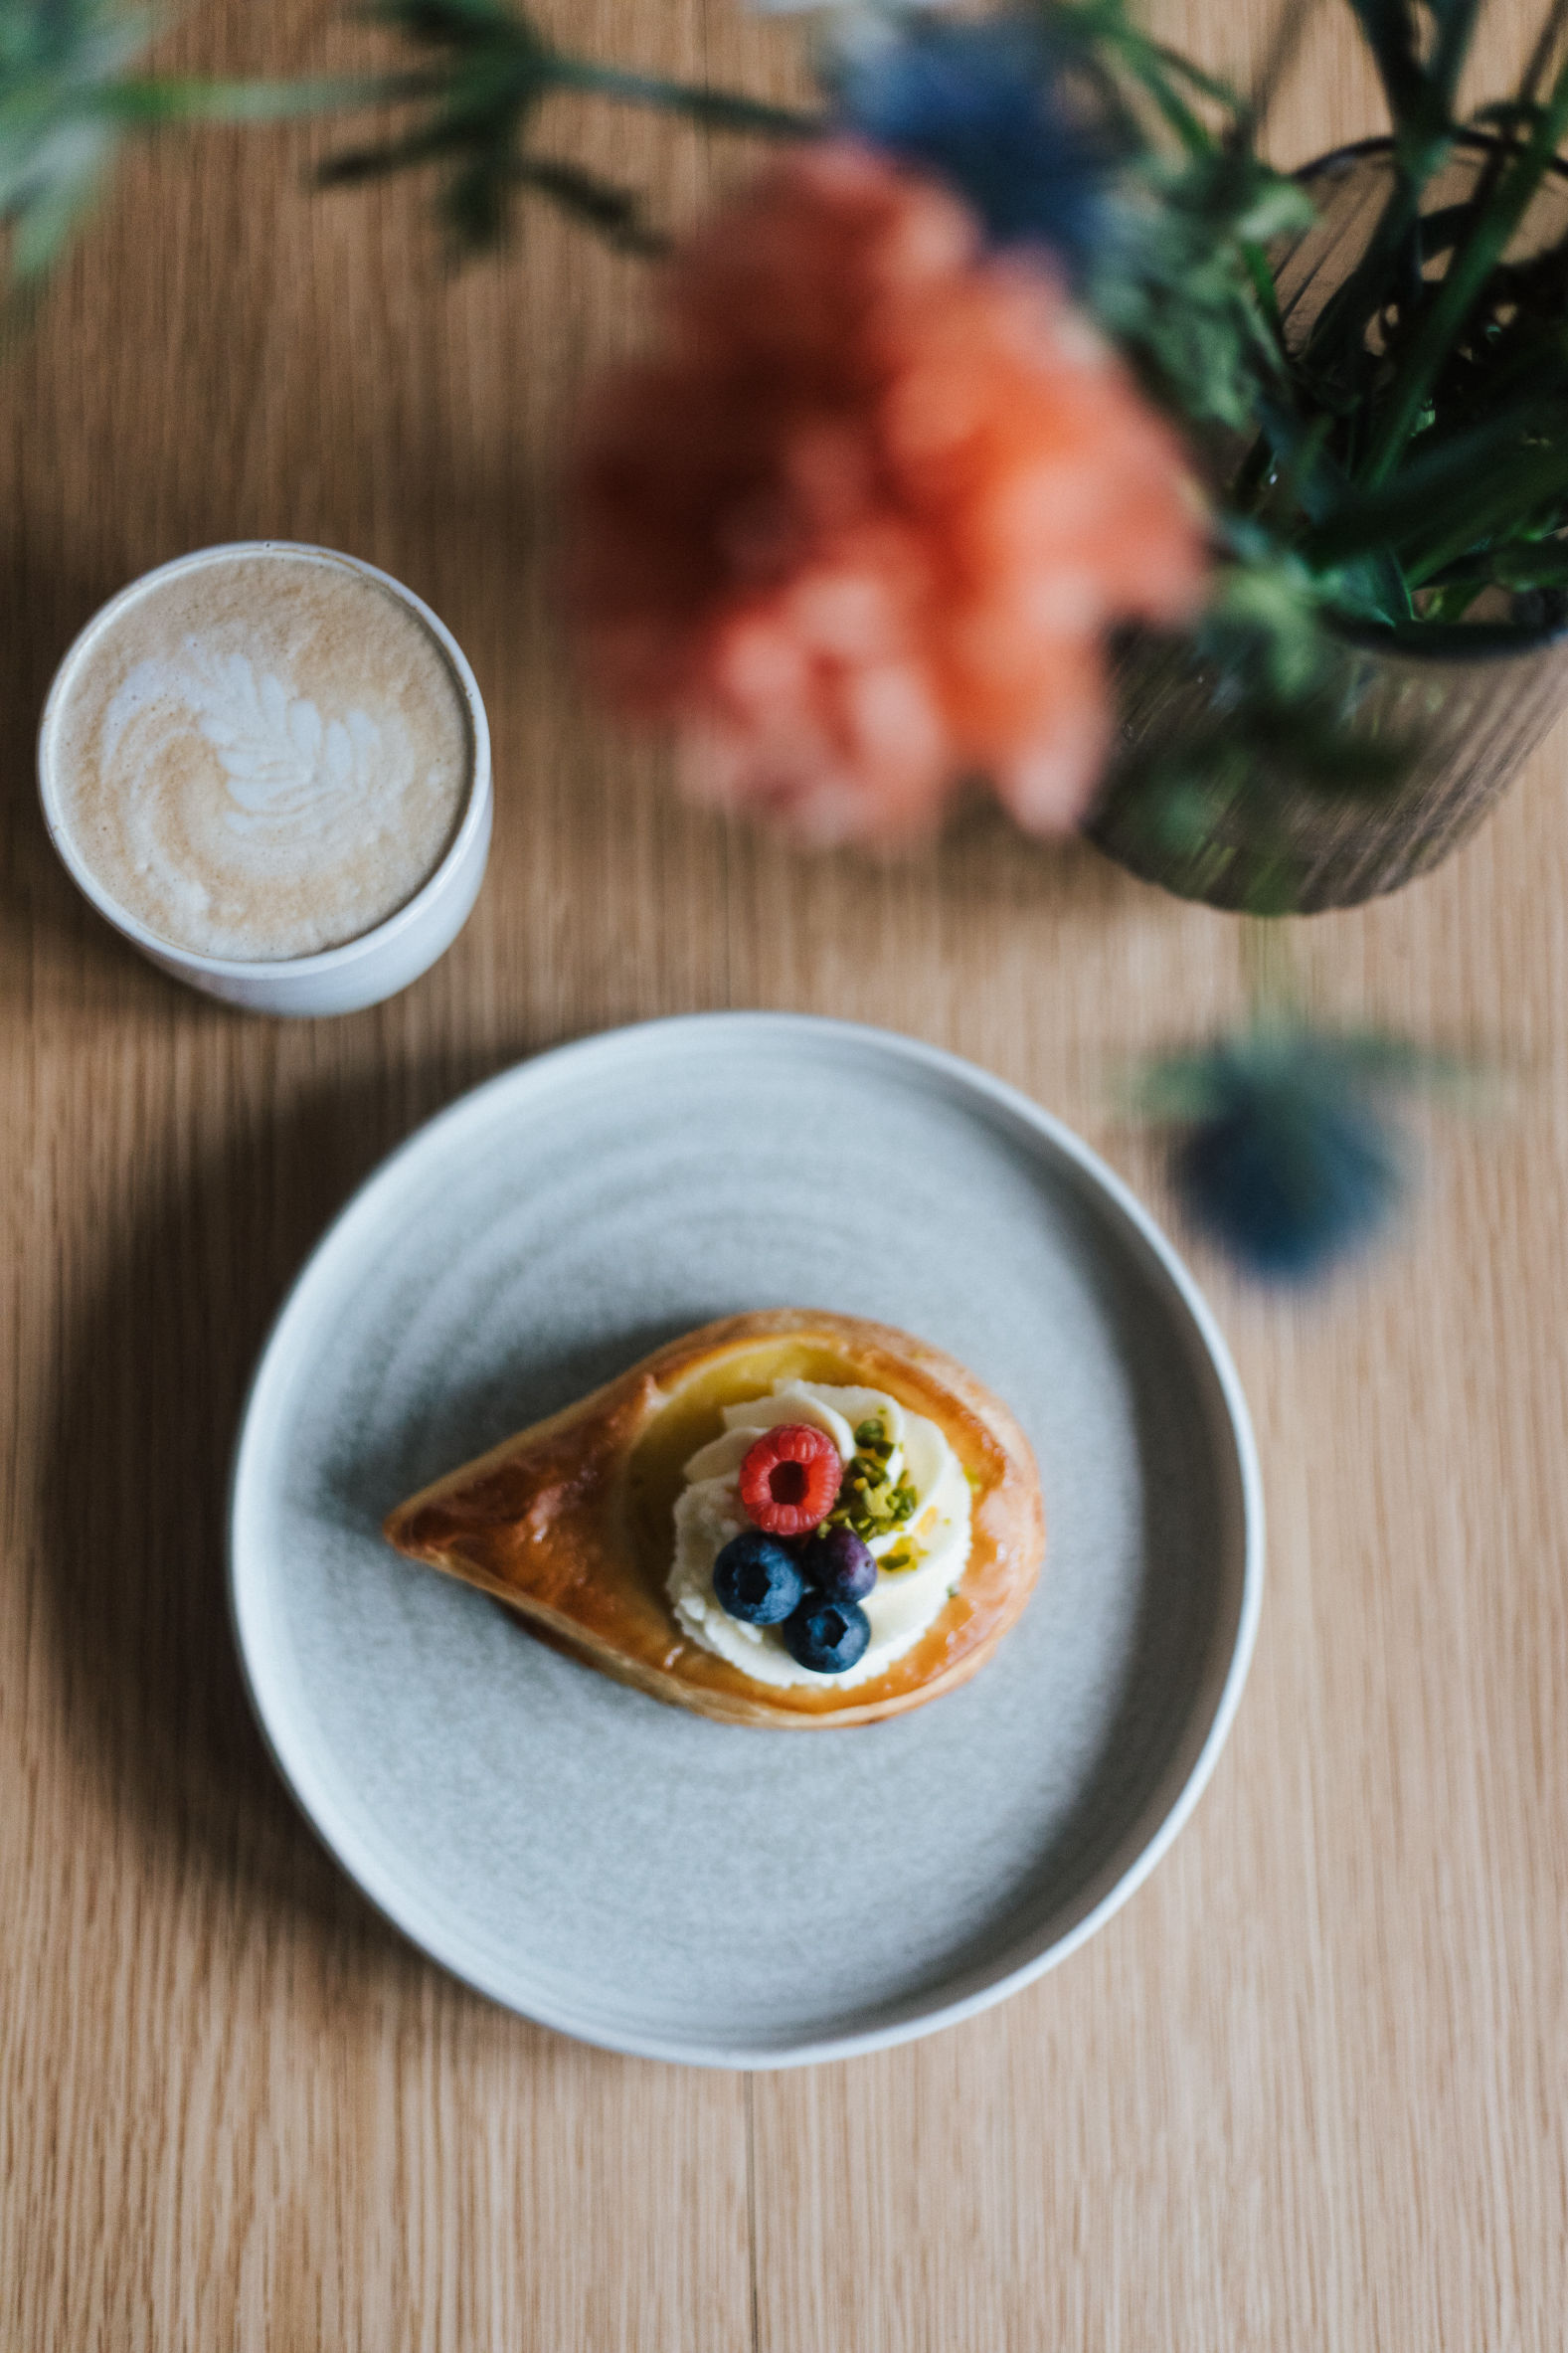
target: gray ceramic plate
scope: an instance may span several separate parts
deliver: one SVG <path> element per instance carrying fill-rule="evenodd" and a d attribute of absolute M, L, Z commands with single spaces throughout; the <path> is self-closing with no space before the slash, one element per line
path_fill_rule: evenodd
<path fill-rule="evenodd" d="M 240 1648 L 262 1728 L 299 1803 L 345 1869 L 410 1938 L 484 1993 L 567 2032 L 626 2052 L 729 2067 L 788 2064 L 877 2047 L 960 2018 L 1036 1976 L 1089 1935 L 1149 1870 L 1197 1799 L 1236 1708 L 1259 1606 L 1261 1524 L 1254 1450 L 1235 1373 L 1206 1309 L 1173 1252 L 1117 1178 L 1037 1106 L 970 1066 L 898 1036 L 784 1014 L 686 1017 L 609 1034 L 523 1064 L 455 1104 L 399 1151 L 353 1199 L 304 1267 L 261 1359 L 240 1437 L 232 1505 L 232 1594 Z M 1037 1449 L 1050 1531 L 1045 1575 L 1021 1622 L 972 1684 L 925 1709 L 869 1729 L 773 1733 L 716 1725 L 645 1699 L 534 1643 L 499 1604 L 392 1553 L 377 1533 L 383 1512 L 413 1489 L 602 1381 L 668 1338 L 723 1314 L 782 1304 L 826 1306 L 902 1326 L 955 1353 L 1016 1409 Z"/>

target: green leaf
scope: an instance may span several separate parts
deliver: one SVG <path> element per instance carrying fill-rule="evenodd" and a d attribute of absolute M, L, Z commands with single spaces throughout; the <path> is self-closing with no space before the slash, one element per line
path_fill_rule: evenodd
<path fill-rule="evenodd" d="M 1483 586 L 1495 585 L 1511 592 L 1568 587 L 1568 545 L 1556 538 L 1491 547 L 1479 554 L 1457 560 L 1432 579 L 1433 587 L 1467 589 L 1473 597 Z"/>
<path fill-rule="evenodd" d="M 1381 80 L 1391 115 L 1397 124 L 1415 114 L 1425 100 L 1425 77 L 1420 54 L 1420 31 L 1414 7 L 1401 0 L 1349 0 Z"/>
<path fill-rule="evenodd" d="M 1394 385 L 1381 410 L 1365 472 L 1373 484 L 1386 478 L 1402 454 L 1438 375 L 1552 162 L 1557 144 L 1568 129 L 1568 62 L 1563 63 L 1550 97 L 1525 145 L 1503 166 L 1478 203 L 1471 232 L 1459 245 L 1431 300 L 1418 317 L 1406 348 L 1401 352 Z"/>
<path fill-rule="evenodd" d="M 11 269 L 14 279 L 22 286 L 39 279 L 52 268 L 81 219 L 95 200 L 116 143 L 107 126 L 87 121 L 65 122 L 46 135 L 30 157 L 27 178 L 15 194 L 6 196 L 5 217 L 12 222 Z"/>
<path fill-rule="evenodd" d="M 1527 410 L 1507 413 L 1409 460 L 1393 478 L 1374 490 L 1358 486 L 1304 537 L 1301 552 L 1319 570 L 1383 545 L 1407 551 L 1424 546 L 1426 568 L 1451 560 L 1493 527 L 1518 521 L 1547 498 L 1568 489 L 1568 435 L 1561 442 L 1536 438 L 1552 423 L 1561 431 L 1566 420 L 1546 418 L 1537 404 Z M 1413 584 L 1422 576 L 1416 557 L 1406 553 L 1406 571 Z"/>
<path fill-rule="evenodd" d="M 502 0 L 371 0 L 359 12 L 371 20 L 394 26 L 418 42 L 460 50 L 512 46 L 534 39 L 530 25 Z"/>
<path fill-rule="evenodd" d="M 515 165 L 513 178 L 550 199 L 569 215 L 584 222 L 619 250 L 649 259 L 666 253 L 668 241 L 646 222 L 638 195 L 569 164 L 532 156 Z"/>

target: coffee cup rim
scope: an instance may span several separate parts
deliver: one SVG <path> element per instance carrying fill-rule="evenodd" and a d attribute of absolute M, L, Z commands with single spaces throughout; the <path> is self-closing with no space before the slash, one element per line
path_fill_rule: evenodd
<path fill-rule="evenodd" d="M 343 974 L 420 925 L 467 864 L 476 836 L 489 822 L 491 759 L 487 714 L 471 665 L 454 635 L 431 607 L 403 581 L 358 555 L 319 544 L 276 538 L 217 543 L 185 553 L 134 577 L 107 599 L 88 619 L 61 658 L 43 707 L 37 737 L 37 771 L 41 809 L 51 843 L 83 895 L 125 938 L 162 962 L 215 980 L 262 983 Z M 123 906 L 89 869 L 73 839 L 62 813 L 50 741 L 68 686 L 93 641 L 123 606 L 161 580 L 225 559 L 281 555 L 341 564 L 385 587 L 417 614 L 444 653 L 467 708 L 472 746 L 471 771 L 462 813 L 443 856 L 412 897 L 372 928 L 334 946 L 292 958 L 241 959 L 212 956 L 164 938 Z"/>

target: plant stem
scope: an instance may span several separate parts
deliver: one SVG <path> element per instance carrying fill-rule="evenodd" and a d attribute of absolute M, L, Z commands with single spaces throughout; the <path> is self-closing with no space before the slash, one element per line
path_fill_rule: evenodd
<path fill-rule="evenodd" d="M 1283 916 L 1245 913 L 1242 920 L 1240 942 L 1244 978 L 1253 1026 L 1285 1027 L 1297 1013 L 1301 993 L 1295 953 L 1296 934 Z"/>
<path fill-rule="evenodd" d="M 554 52 L 548 60 L 548 78 L 553 84 L 628 103 L 650 105 L 681 112 L 720 127 L 781 137 L 807 138 L 819 136 L 824 125 L 820 116 L 721 91 L 709 86 L 673 82 Z"/>
<path fill-rule="evenodd" d="M 131 77 L 109 85 L 84 98 L 83 110 L 130 122 L 161 122 L 189 120 L 270 121 L 311 113 L 340 110 L 427 94 L 434 78 L 420 75 L 391 82 L 383 78 L 323 78 L 292 83 L 196 80 L 182 77 Z"/>

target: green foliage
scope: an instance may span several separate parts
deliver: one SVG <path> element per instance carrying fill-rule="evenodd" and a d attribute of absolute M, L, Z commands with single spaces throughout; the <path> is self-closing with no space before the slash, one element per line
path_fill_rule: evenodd
<path fill-rule="evenodd" d="M 1478 13 L 1477 0 L 1352 0 L 1383 81 L 1393 125 L 1388 193 L 1362 259 L 1290 358 L 1293 400 L 1288 414 L 1263 412 L 1263 429 L 1242 478 L 1255 513 L 1319 569 L 1379 550 L 1399 570 L 1410 609 L 1385 615 L 1392 624 L 1423 615 L 1422 591 L 1452 582 L 1456 565 L 1472 587 L 1513 585 L 1521 542 L 1536 546 L 1568 522 L 1568 253 L 1560 241 L 1522 263 L 1504 258 L 1568 130 L 1568 56 L 1554 62 L 1563 9 L 1552 10 L 1516 97 L 1483 108 L 1481 129 L 1456 116 L 1455 94 Z M 1472 158 L 1472 185 L 1462 202 L 1433 206 L 1433 181 L 1458 154 Z M 1319 427 L 1313 464 L 1280 495 L 1304 418 Z"/>
<path fill-rule="evenodd" d="M 1261 838 L 1280 794 L 1339 796 L 1395 788 L 1421 747 L 1365 742 L 1334 693 L 1334 653 L 1340 635 L 1385 633 L 1391 647 L 1483 650 L 1568 619 L 1568 236 L 1521 257 L 1513 245 L 1568 130 L 1568 4 L 1554 0 L 1517 90 L 1463 119 L 1456 96 L 1479 17 L 1478 0 L 1350 0 L 1383 85 L 1391 121 L 1385 195 L 1359 261 L 1305 330 L 1282 336 L 1259 234 L 1215 207 L 1193 261 L 1172 260 L 1169 309 L 1209 316 L 1217 283 L 1230 297 L 1201 347 L 1205 364 L 1144 367 L 1170 408 L 1199 427 L 1213 418 L 1242 428 L 1249 446 L 1215 457 L 1228 553 L 1210 610 L 1182 657 L 1209 688 L 1203 716 L 1142 746 L 1129 764 L 1124 807 L 1154 841 L 1242 827 Z M 1239 181 L 1255 138 L 1256 114 L 1238 106 L 1213 134 Z M 1198 144 L 1180 134 L 1167 169 L 1189 175 Z M 1107 320 L 1136 354 L 1147 339 L 1110 306 Z M 1458 202 L 1438 178 L 1459 158 L 1471 166 Z"/>
<path fill-rule="evenodd" d="M 121 135 L 127 70 L 151 36 L 148 12 L 116 6 L 113 0 L 0 0 L 0 215 L 9 230 L 12 278 L 24 285 L 39 278 L 57 256 L 80 215 L 92 202 Z"/>
<path fill-rule="evenodd" d="M 26 297 L 37 288 L 79 221 L 97 196 L 123 135 L 132 130 L 197 118 L 271 119 L 363 97 L 363 85 L 342 82 L 229 83 L 137 76 L 131 70 L 160 25 L 155 11 L 114 0 L 0 0 L 0 220 L 8 235 L 8 259 L 13 294 Z"/>
<path fill-rule="evenodd" d="M 1245 152 L 1216 144 L 1209 151 L 1147 158 L 1127 181 L 1089 289 L 1090 302 L 1111 334 L 1126 349 L 1156 399 L 1196 427 L 1248 428 L 1256 416 L 1258 378 L 1278 380 L 1283 372 L 1283 354 L 1269 296 L 1259 297 L 1268 280 L 1265 250 L 1268 240 L 1310 221 L 1310 204 L 1300 189 Z"/>
<path fill-rule="evenodd" d="M 416 111 L 414 125 L 382 141 L 344 152 L 325 165 L 322 177 L 329 185 L 350 183 L 416 166 L 434 165 L 441 175 L 439 211 L 456 254 L 481 252 L 501 242 L 519 192 L 539 195 L 622 249 L 649 255 L 662 247 L 634 191 L 534 150 L 531 141 L 539 108 L 552 93 L 570 90 L 665 109 L 713 130 L 798 136 L 816 129 L 815 119 L 703 86 L 677 83 L 598 64 L 556 49 L 526 15 L 497 0 L 376 0 L 368 13 L 430 55 L 427 71 L 384 79 L 378 95 Z"/>
<path fill-rule="evenodd" d="M 1107 234 L 1091 269 L 1086 298 L 1107 330 L 1128 354 L 1156 399 L 1189 426 L 1246 429 L 1256 416 L 1258 381 L 1279 376 L 1284 362 L 1265 250 L 1272 239 L 1311 222 L 1311 204 L 1295 182 L 1261 161 L 1249 141 L 1250 109 L 1231 89 L 1152 41 L 1130 19 L 1123 0 L 1039 0 L 1038 14 L 1067 68 L 1089 88 L 1118 162 L 1108 206 Z"/>

